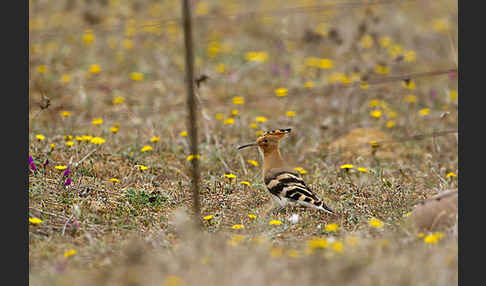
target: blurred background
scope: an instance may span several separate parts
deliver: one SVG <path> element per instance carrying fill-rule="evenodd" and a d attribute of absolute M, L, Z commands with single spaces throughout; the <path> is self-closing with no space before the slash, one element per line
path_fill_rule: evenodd
<path fill-rule="evenodd" d="M 451 228 L 413 232 L 402 226 L 402 218 L 410 216 L 412 205 L 443 190 L 457 188 L 458 18 L 457 1 L 386 0 L 342 0 L 338 1 L 294 0 L 195 0 L 191 0 L 201 175 L 201 217 L 205 233 L 200 236 L 185 228 L 191 211 L 190 156 L 187 126 L 184 44 L 180 0 L 56 0 L 29 0 L 29 152 L 37 169 L 29 175 L 29 215 L 42 221 L 30 221 L 29 253 L 31 285 L 187 285 L 200 283 L 209 285 L 276 284 L 323 284 L 328 281 L 341 285 L 457 285 L 457 223 Z M 309 211 L 298 211 L 298 219 L 289 220 L 290 213 L 269 217 L 264 215 L 270 199 L 261 177 L 261 158 L 256 150 L 240 152 L 235 146 L 252 142 L 264 132 L 275 128 L 292 128 L 294 134 L 282 143 L 283 154 L 313 189 L 341 216 L 332 218 Z M 68 166 L 70 180 L 68 185 L 63 174 Z M 368 146 L 372 140 L 380 143 L 376 150 Z"/>

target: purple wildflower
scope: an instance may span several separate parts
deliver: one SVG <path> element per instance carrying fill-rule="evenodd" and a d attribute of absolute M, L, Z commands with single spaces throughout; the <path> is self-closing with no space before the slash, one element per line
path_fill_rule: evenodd
<path fill-rule="evenodd" d="M 434 99 L 437 97 L 437 91 L 434 89 L 433 88 L 430 92 L 430 96 L 433 100 Z"/>
<path fill-rule="evenodd" d="M 275 74 L 275 76 L 279 74 L 279 68 L 277 64 L 273 64 L 275 65 L 272 65 L 271 71 L 274 76 Z"/>
<path fill-rule="evenodd" d="M 49 160 L 47 158 L 46 160 L 43 164 L 43 167 L 45 167 L 49 164 Z"/>
<path fill-rule="evenodd" d="M 71 178 L 67 178 L 64 184 L 66 186 L 70 185 L 72 181 Z"/>
<path fill-rule="evenodd" d="M 33 159 L 32 156 L 29 156 L 29 166 L 32 171 L 36 171 L 37 169 Z"/>
<path fill-rule="evenodd" d="M 63 176 L 63 178 L 68 176 L 70 174 L 70 170 L 69 167 L 68 167 L 63 174 L 62 178 Z"/>

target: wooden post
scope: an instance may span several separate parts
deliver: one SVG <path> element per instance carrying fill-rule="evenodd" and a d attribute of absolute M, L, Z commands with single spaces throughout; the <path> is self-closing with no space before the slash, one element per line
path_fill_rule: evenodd
<path fill-rule="evenodd" d="M 199 169 L 198 148 L 198 141 L 196 104 L 194 94 L 194 67 L 193 44 L 192 37 L 191 14 L 189 3 L 189 0 L 182 0 L 182 13 L 184 33 L 185 51 L 185 61 L 187 102 L 187 106 L 189 115 L 187 119 L 187 123 L 190 139 L 190 147 L 191 153 L 195 157 L 191 160 L 192 166 L 192 188 L 193 198 L 194 218 L 195 226 L 201 227 L 200 214 L 199 183 L 199 176 L 200 178 Z"/>

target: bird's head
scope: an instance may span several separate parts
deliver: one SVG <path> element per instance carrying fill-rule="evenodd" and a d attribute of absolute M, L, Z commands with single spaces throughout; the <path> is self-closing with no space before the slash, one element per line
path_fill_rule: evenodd
<path fill-rule="evenodd" d="M 273 151 L 278 148 L 280 140 L 286 136 L 284 135 L 290 134 L 291 132 L 291 128 L 286 128 L 288 129 L 278 129 L 265 132 L 263 135 L 257 138 L 256 142 L 243 145 L 238 147 L 239 150 L 249 147 L 251 147 L 258 146 L 264 153 L 269 153 Z"/>

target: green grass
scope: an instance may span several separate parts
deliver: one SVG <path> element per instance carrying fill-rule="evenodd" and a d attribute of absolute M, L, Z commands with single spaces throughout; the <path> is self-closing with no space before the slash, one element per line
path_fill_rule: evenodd
<path fill-rule="evenodd" d="M 447 189 L 457 188 L 457 178 L 445 178 L 449 172 L 458 173 L 457 135 L 453 134 L 418 140 L 403 140 L 414 135 L 458 128 L 457 101 L 449 93 L 457 90 L 457 79 L 444 75 L 413 78 L 415 89 L 406 89 L 400 80 L 371 85 L 366 89 L 340 82 L 328 82 L 333 72 L 342 72 L 350 79 L 357 72 L 362 79 L 383 79 L 390 76 L 456 68 L 457 9 L 453 1 L 351 7 L 342 5 L 321 12 L 257 14 L 255 18 L 228 19 L 217 15 L 327 4 L 310 1 L 248 1 L 244 2 L 198 1 L 209 5 L 209 20 L 195 20 L 196 75 L 207 74 L 210 78 L 197 90 L 200 162 L 201 233 L 192 228 L 192 198 L 190 181 L 189 138 L 179 134 L 186 129 L 186 117 L 182 26 L 162 20 L 180 16 L 179 1 L 145 2 L 94 1 L 83 3 L 30 1 L 30 70 L 29 151 L 39 171 L 29 173 L 29 216 L 43 219 L 42 223 L 29 225 L 29 273 L 31 285 L 285 285 L 299 283 L 303 285 L 457 285 L 457 225 L 441 230 L 444 237 L 434 244 L 425 244 L 423 236 L 407 225 L 406 216 L 416 202 Z M 304 181 L 338 213 L 334 216 L 299 207 L 271 214 L 271 198 L 263 183 L 261 171 L 262 160 L 257 149 L 237 150 L 238 145 L 255 141 L 260 131 L 291 127 L 294 134 L 282 141 L 281 152 L 292 166 L 305 168 Z M 393 45 L 400 45 L 404 53 L 413 49 L 417 56 L 415 62 L 399 61 L 378 41 L 384 36 L 390 37 Z M 371 129 L 366 138 L 348 137 L 344 146 L 339 149 L 329 147 L 357 128 Z M 304 66 L 309 57 L 332 59 L 333 69 Z M 249 51 L 266 51 L 269 60 L 258 63 L 245 60 Z M 66 186 L 57 165 L 70 166 L 72 185 Z M 76 140 L 77 136 L 103 137 L 107 141 L 99 145 Z M 386 137 L 393 142 L 383 142 L 373 156 L 367 142 Z M 360 47 L 361 36 L 370 34 L 375 39 L 372 49 Z M 312 239 L 326 238 L 327 248 L 309 249 Z M 310 31 L 320 31 L 323 22 L 328 35 L 309 39 Z M 90 46 L 82 42 L 87 28 L 96 36 Z M 388 75 L 375 74 L 376 64 L 387 64 Z M 213 58 L 208 51 L 211 41 L 222 45 Z M 337 232 L 326 233 L 324 226 L 333 222 L 340 226 Z M 281 87 L 288 88 L 288 96 L 278 98 L 273 91 Z M 449 30 L 436 30 L 440 18 L 448 20 Z M 367 223 L 373 217 L 385 223 L 381 230 Z M 140 82 L 130 79 L 131 72 L 140 72 L 145 76 Z M 46 95 L 52 104 L 42 111 L 39 104 Z M 100 64 L 101 73 L 89 74 L 91 64 Z M 66 147 L 64 135 L 73 135 L 74 146 Z M 204 4 L 193 11 L 196 17 L 205 16 Z M 244 103 L 236 106 L 231 99 L 236 96 L 244 97 Z M 383 111 L 379 119 L 369 115 L 374 108 Z M 339 168 L 342 164 L 355 165 L 349 173 Z M 416 95 L 417 103 L 406 102 L 406 95 Z M 295 225 L 288 220 L 293 213 L 300 216 Z M 92 119 L 102 117 L 103 125 L 92 125 Z M 113 104 L 113 97 L 124 97 L 122 104 Z M 431 109 L 427 116 L 418 115 L 423 108 Z M 223 124 L 225 118 L 235 118 L 232 125 Z M 282 225 L 268 225 L 270 220 L 281 220 Z M 381 101 L 377 107 L 369 106 L 373 99 Z M 234 224 L 243 224 L 245 229 L 233 230 Z M 130 50 L 125 47 L 128 38 L 134 44 Z M 286 117 L 286 111 L 295 111 L 296 117 Z M 257 116 L 264 116 L 268 121 L 257 123 Z M 60 115 L 65 109 L 72 114 L 68 118 Z M 66 258 L 64 254 L 74 248 L 75 254 Z M 46 136 L 42 142 L 35 138 L 37 133 Z M 369 173 L 357 172 L 358 167 L 367 168 Z M 303 85 L 308 81 L 315 83 L 311 89 Z M 48 70 L 42 73 L 37 68 L 43 64 Z M 260 166 L 250 165 L 247 160 L 256 160 Z M 140 152 L 146 144 L 154 150 Z M 70 82 L 59 80 L 68 73 Z M 158 142 L 150 142 L 153 136 L 161 137 Z M 396 125 L 389 129 L 387 125 L 392 119 Z M 223 177 L 231 172 L 237 179 Z M 117 134 L 109 129 L 118 124 Z M 239 182 L 248 180 L 250 187 Z M 213 214 L 213 220 L 202 219 Z M 225 72 L 217 71 L 224 64 Z"/>

